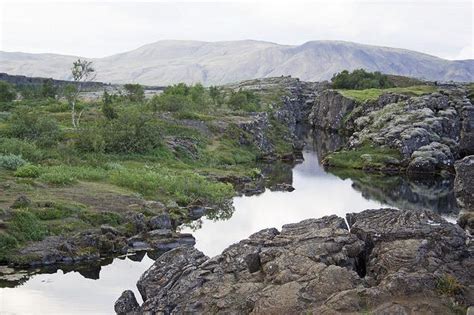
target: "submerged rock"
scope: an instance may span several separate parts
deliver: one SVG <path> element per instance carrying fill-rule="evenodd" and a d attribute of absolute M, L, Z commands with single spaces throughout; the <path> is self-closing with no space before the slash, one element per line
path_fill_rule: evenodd
<path fill-rule="evenodd" d="M 391 209 L 378 209 L 347 215 L 350 232 L 344 219 L 334 215 L 283 226 L 282 231 L 268 229 L 255 233 L 248 238 L 227 248 L 221 255 L 209 258 L 193 247 L 178 247 L 160 256 L 149 270 L 143 274 L 137 284 L 144 301 L 138 311 L 169 314 L 192 313 L 235 313 L 242 314 L 255 313 L 274 314 L 311 312 L 321 314 L 357 313 L 370 311 L 377 314 L 400 313 L 448 313 L 453 302 L 467 306 L 473 303 L 472 289 L 474 265 L 472 253 L 466 244 L 466 233 L 457 225 L 449 223 L 436 214 L 428 211 L 402 211 Z M 463 290 L 440 290 L 442 283 L 449 280 Z"/>

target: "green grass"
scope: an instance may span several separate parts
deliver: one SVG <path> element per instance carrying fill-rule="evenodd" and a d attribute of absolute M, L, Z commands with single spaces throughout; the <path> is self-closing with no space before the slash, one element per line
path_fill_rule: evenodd
<path fill-rule="evenodd" d="M 401 155 L 397 150 L 385 147 L 380 147 L 369 144 L 363 144 L 365 145 L 352 150 L 342 150 L 330 154 L 324 158 L 323 163 L 328 166 L 341 168 L 362 169 L 381 169 L 396 160 L 401 161 Z"/>
<path fill-rule="evenodd" d="M 438 89 L 434 86 L 426 85 L 416 85 L 418 86 L 404 87 L 399 87 L 384 89 L 376 89 L 354 90 L 345 90 L 341 89 L 337 90 L 341 94 L 346 97 L 354 100 L 361 103 L 367 101 L 372 100 L 376 100 L 384 93 L 392 92 L 412 96 L 417 96 L 434 92 Z"/>
<path fill-rule="evenodd" d="M 42 172 L 42 174 L 39 178 L 40 180 L 50 184 L 61 185 L 67 185 L 75 183 L 79 180 L 94 181 L 99 181 L 105 179 L 107 176 L 107 171 L 103 169 L 99 168 L 95 168 L 84 166 L 74 166 L 60 165 L 58 166 L 45 167 Z"/>
<path fill-rule="evenodd" d="M 149 169 L 132 170 L 128 169 L 116 171 L 111 174 L 111 182 L 119 186 L 131 189 L 145 196 L 152 197 L 163 196 L 172 199 L 174 199 L 183 204 L 187 204 L 198 199 L 211 204 L 218 204 L 222 203 L 233 196 L 233 189 L 231 185 L 211 181 L 200 175 L 192 171 L 173 171 L 165 168 L 157 167 Z"/>

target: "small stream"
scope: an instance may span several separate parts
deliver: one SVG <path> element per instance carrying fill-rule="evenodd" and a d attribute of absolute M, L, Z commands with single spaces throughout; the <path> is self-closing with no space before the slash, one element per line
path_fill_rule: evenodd
<path fill-rule="evenodd" d="M 439 212 L 449 220 L 453 220 L 457 211 L 450 178 L 438 178 L 419 180 L 411 180 L 396 176 L 375 178 L 370 175 L 354 173 L 328 173 L 320 166 L 315 148 L 321 149 L 320 143 L 310 144 L 303 153 L 304 161 L 285 174 L 276 174 L 290 180 L 295 190 L 291 192 L 275 191 L 267 189 L 261 195 L 235 197 L 233 201 L 235 210 L 230 218 L 223 220 L 215 220 L 203 218 L 189 226 L 182 227 L 182 231 L 192 233 L 196 239 L 196 247 L 209 256 L 214 256 L 230 245 L 262 229 L 273 227 L 280 229 L 282 225 L 299 221 L 334 214 L 344 217 L 346 213 L 361 211 L 365 209 L 385 207 L 406 208 L 424 208 Z M 133 289 L 137 298 L 141 299 L 136 288 L 136 283 L 142 273 L 151 266 L 156 254 L 144 254 L 107 260 L 96 264 L 78 267 L 73 270 L 39 270 L 10 274 L 10 281 L 0 281 L 0 314 L 113 314 L 113 306 L 115 301 L 125 289 Z"/>

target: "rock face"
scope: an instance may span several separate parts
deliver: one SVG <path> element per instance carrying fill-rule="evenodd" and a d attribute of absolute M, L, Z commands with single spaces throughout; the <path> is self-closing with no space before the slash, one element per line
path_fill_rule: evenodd
<path fill-rule="evenodd" d="M 457 161 L 455 165 L 456 172 L 456 176 L 455 180 L 454 187 L 455 192 L 458 203 L 464 210 L 469 211 L 474 211 L 474 155 L 465 157 L 461 160 Z"/>
<path fill-rule="evenodd" d="M 456 160 L 474 150 L 474 108 L 467 96 L 466 86 L 441 86 L 437 92 L 415 97 L 390 93 L 383 94 L 375 101 L 370 100 L 363 103 L 358 103 L 345 97 L 336 91 L 328 90 L 321 93 L 314 105 L 309 117 L 314 127 L 329 129 L 334 129 L 350 136 L 346 149 L 351 150 L 369 144 L 376 147 L 395 149 L 399 152 L 401 160 L 397 162 L 398 167 L 405 170 L 410 174 L 417 174 L 436 173 L 442 170 L 452 171 Z"/>
<path fill-rule="evenodd" d="M 353 110 L 356 105 L 355 101 L 345 97 L 336 91 L 332 90 L 323 91 L 316 100 L 309 117 L 310 122 L 314 127 L 326 130 L 331 130 L 335 131 L 340 130 L 343 126 L 343 118 Z"/>
<path fill-rule="evenodd" d="M 374 314 L 449 313 L 454 301 L 460 305 L 469 305 L 474 302 L 472 292 L 474 264 L 472 253 L 466 244 L 466 233 L 458 226 L 447 222 L 436 214 L 426 211 L 401 211 L 390 209 L 378 209 L 348 215 L 349 230 L 343 218 L 332 216 L 285 225 L 280 233 L 277 229 L 265 229 L 230 247 L 214 258 L 209 258 L 193 247 L 179 247 L 160 256 L 149 270 L 143 274 L 137 285 L 144 301 L 137 312 L 152 312 L 168 314 L 194 313 L 273 314 L 310 312 L 321 314 L 358 313 L 369 311 Z"/>

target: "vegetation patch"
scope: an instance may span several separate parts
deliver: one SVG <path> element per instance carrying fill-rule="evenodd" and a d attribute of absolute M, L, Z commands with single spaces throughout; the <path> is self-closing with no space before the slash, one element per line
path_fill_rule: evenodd
<path fill-rule="evenodd" d="M 402 158 L 398 150 L 385 147 L 377 146 L 367 143 L 352 150 L 343 150 L 331 153 L 323 159 L 323 164 L 327 166 L 343 168 L 362 169 L 370 169 L 379 170 L 389 166 L 400 162 Z"/>
<path fill-rule="evenodd" d="M 418 85 L 420 86 L 402 87 L 398 87 L 382 89 L 377 88 L 361 89 L 363 90 L 349 89 L 348 90 L 342 89 L 338 90 L 343 96 L 354 100 L 361 103 L 372 100 L 376 100 L 383 94 L 389 92 L 407 95 L 412 96 L 417 96 L 431 93 L 436 92 L 437 88 L 435 86 L 427 85 Z"/>

